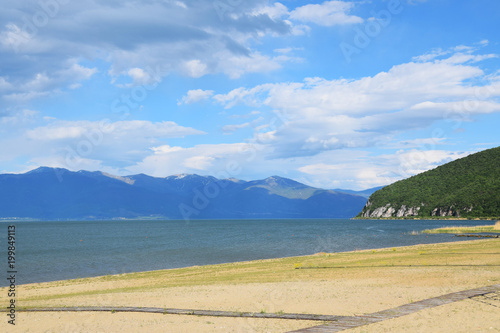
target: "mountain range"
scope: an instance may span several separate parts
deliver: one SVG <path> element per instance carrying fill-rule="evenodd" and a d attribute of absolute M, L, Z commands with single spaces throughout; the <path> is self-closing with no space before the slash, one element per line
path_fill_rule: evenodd
<path fill-rule="evenodd" d="M 218 179 L 214 177 L 191 174 L 183 174 L 161 178 L 140 174 L 123 177 L 100 172 L 79 171 L 75 172 L 59 168 L 42 167 L 23 174 L 0 174 L 0 218 L 67 219 L 153 218 L 174 219 L 229 218 L 353 218 L 363 207 L 367 200 L 367 194 L 377 189 L 357 192 L 348 190 L 330 190 L 311 187 L 287 178 L 274 176 L 261 180 L 247 181 L 235 179 Z"/>

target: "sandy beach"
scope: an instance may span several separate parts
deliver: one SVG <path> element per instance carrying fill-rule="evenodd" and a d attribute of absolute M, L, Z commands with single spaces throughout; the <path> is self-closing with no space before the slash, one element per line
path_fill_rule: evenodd
<path fill-rule="evenodd" d="M 321 321 L 257 318 L 239 318 L 149 313 L 95 312 L 22 312 L 21 308 L 66 307 L 148 307 L 280 314 L 289 313 L 352 316 L 363 315 L 446 294 L 475 288 L 500 284 L 500 239 L 479 240 L 327 254 L 323 253 L 310 256 L 264 260 L 107 276 L 18 286 L 16 325 L 8 325 L 6 314 L 0 323 L 0 330 L 7 332 L 284 332 L 323 324 Z M 472 298 L 433 308 L 421 310 L 406 316 L 348 330 L 345 332 L 385 332 L 390 331 L 425 332 L 500 332 L 500 303 L 496 294 L 486 299 Z M 3 309 L 8 301 L 7 288 L 1 288 L 0 300 Z"/>

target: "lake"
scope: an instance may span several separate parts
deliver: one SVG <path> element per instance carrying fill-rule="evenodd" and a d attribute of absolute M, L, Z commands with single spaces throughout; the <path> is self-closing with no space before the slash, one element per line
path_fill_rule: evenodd
<path fill-rule="evenodd" d="M 178 221 L 58 221 L 0 222 L 0 246 L 4 254 L 2 271 L 7 275 L 7 226 L 14 224 L 16 228 L 16 254 L 17 284 L 21 284 L 124 273 L 259 259 L 306 255 L 321 252 L 339 252 L 355 250 L 465 240 L 451 235 L 410 235 L 410 231 L 453 225 L 471 225 L 494 224 L 495 221 L 373 220 L 323 219 L 262 219 L 258 220 L 212 220 Z M 7 286 L 7 279 L 1 278 L 0 286 Z"/>

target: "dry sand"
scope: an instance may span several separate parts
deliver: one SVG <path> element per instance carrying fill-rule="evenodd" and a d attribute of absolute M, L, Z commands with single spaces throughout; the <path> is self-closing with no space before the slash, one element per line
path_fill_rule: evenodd
<path fill-rule="evenodd" d="M 371 313 L 436 296 L 458 291 L 496 284 L 500 284 L 500 241 L 495 239 L 427 245 L 394 249 L 269 260 L 144 273 L 19 286 L 18 304 L 25 307 L 100 306 L 120 307 L 125 306 L 277 313 L 303 313 L 351 316 Z M 230 318 L 159 314 L 94 312 L 73 313 L 67 312 L 37 313 L 17 312 L 16 326 L 8 325 L 6 315 L 0 323 L 0 331 L 13 332 L 282 332 L 321 324 L 321 322 L 274 319 Z M 346 331 L 353 332 L 500 332 L 500 305 L 489 304 L 475 300 L 465 300 L 459 302 L 421 311 L 410 315 Z M 0 289 L 0 304 L 7 304 L 6 289 Z M 301 266 L 309 269 L 293 269 Z M 337 267 L 323 269 L 317 267 Z"/>

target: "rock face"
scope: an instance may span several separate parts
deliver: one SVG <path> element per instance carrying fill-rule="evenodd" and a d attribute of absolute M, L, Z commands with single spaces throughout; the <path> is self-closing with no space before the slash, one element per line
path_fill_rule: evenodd
<path fill-rule="evenodd" d="M 386 218 L 397 217 L 399 218 L 404 217 L 417 216 L 419 211 L 422 207 L 407 207 L 406 205 L 402 205 L 398 208 L 392 207 L 392 204 L 386 204 L 385 206 L 376 208 L 371 211 L 372 202 L 368 201 L 363 210 L 362 217 L 369 218 Z"/>
<path fill-rule="evenodd" d="M 408 207 L 405 205 L 395 208 L 393 204 L 387 204 L 384 206 L 375 208 L 369 200 L 363 210 L 362 217 L 367 218 L 395 218 L 414 217 L 418 216 L 421 209 L 425 204 L 423 203 L 419 206 Z M 460 211 L 467 212 L 472 212 L 473 206 L 458 209 L 452 205 L 453 206 L 447 207 L 435 207 L 432 211 L 431 216 L 442 217 L 452 216 L 453 217 L 460 217 Z"/>
<path fill-rule="evenodd" d="M 447 216 L 460 217 L 460 212 L 463 211 L 468 212 L 472 211 L 473 207 L 473 206 L 463 208 L 462 210 L 455 208 L 453 205 L 449 207 L 437 207 L 432 210 L 431 215 L 432 216 L 440 216 L 444 217 Z"/>
<path fill-rule="evenodd" d="M 397 210 L 396 217 L 398 217 L 417 216 L 420 209 L 420 207 L 406 207 L 406 205 L 402 205 L 398 211 Z"/>

